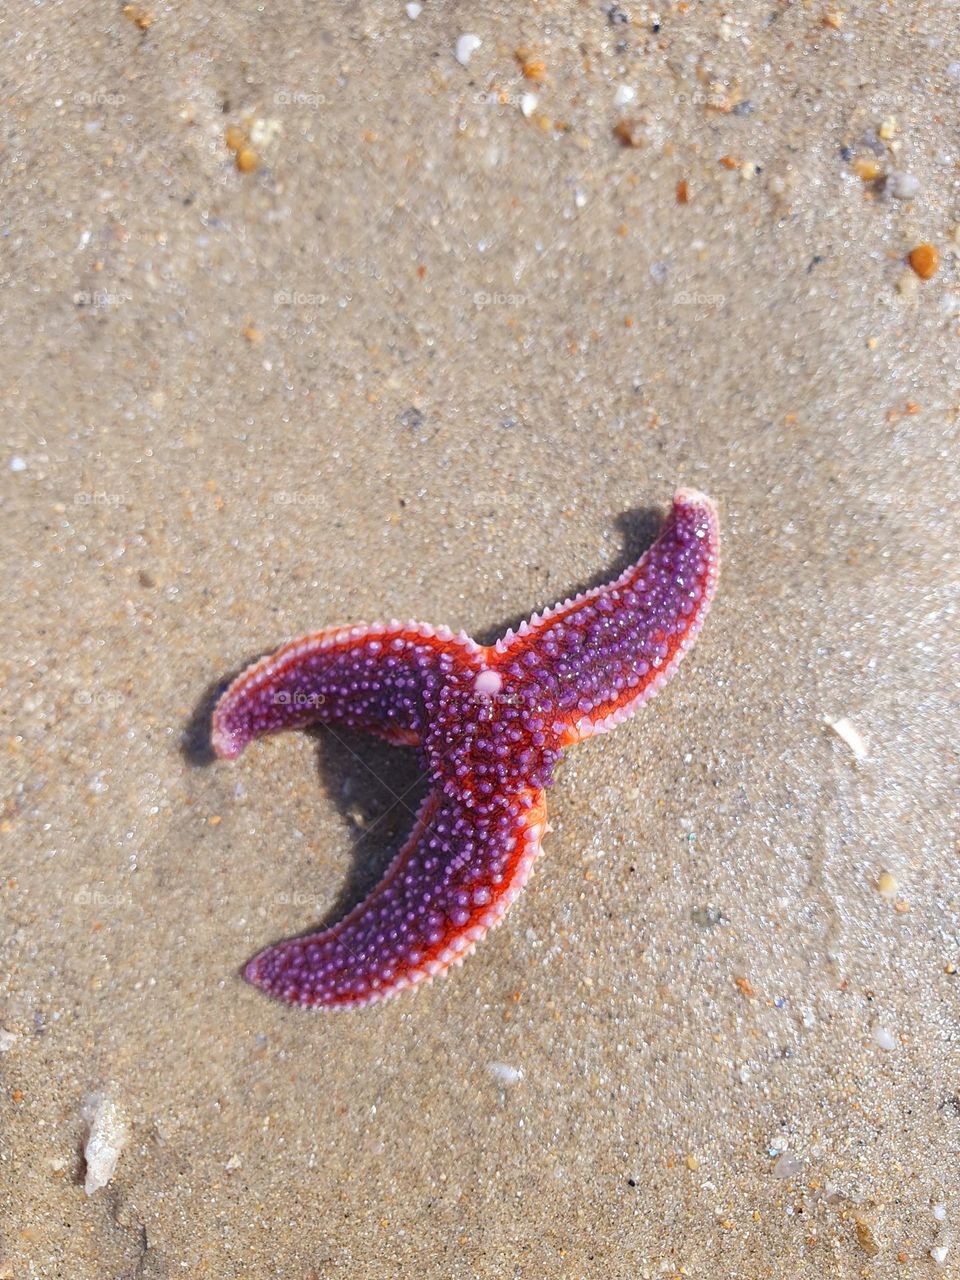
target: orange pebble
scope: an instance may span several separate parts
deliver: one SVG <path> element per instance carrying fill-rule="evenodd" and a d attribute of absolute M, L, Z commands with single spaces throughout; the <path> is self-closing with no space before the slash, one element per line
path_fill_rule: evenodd
<path fill-rule="evenodd" d="M 236 153 L 242 150 L 245 146 L 247 142 L 247 136 L 244 130 L 240 127 L 236 125 L 229 125 L 224 132 L 224 140 L 228 149 Z"/>
<path fill-rule="evenodd" d="M 912 248 L 908 259 L 911 267 L 920 278 L 926 280 L 931 278 L 938 270 L 940 259 L 939 252 L 935 245 L 928 242 L 924 242 Z"/>
<path fill-rule="evenodd" d="M 882 167 L 874 157 L 858 157 L 853 163 L 852 167 L 856 175 L 865 183 L 874 182 L 882 176 L 883 172 Z"/>
<path fill-rule="evenodd" d="M 623 119 L 615 125 L 613 131 L 614 135 L 624 147 L 637 149 L 643 147 L 645 140 L 636 121 L 629 119 Z"/>

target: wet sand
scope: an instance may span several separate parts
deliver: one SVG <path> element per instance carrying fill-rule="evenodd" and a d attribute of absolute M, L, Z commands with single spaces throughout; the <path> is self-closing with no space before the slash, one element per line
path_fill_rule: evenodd
<path fill-rule="evenodd" d="M 535 12 L 376 6 L 111 6 L 11 7 L 3 35 L 2 273 L 4 784 L 0 993 L 0 1277 L 675 1277 L 949 1276 L 958 1264 L 960 914 L 955 821 L 960 79 L 952 9 L 806 6 L 541 7 Z M 709 491 L 722 511 L 724 571 L 712 616 L 675 681 L 633 721 L 570 752 L 549 799 L 553 828 L 529 888 L 465 966 L 415 995 L 350 1015 L 303 1014 L 271 1003 L 239 977 L 260 947 L 343 913 L 384 868 L 423 792 L 411 753 L 315 733 L 264 740 L 234 765 L 212 764 L 205 746 L 211 697 L 229 675 L 289 637 L 344 621 L 416 617 L 490 639 L 529 613 L 612 576 L 639 554 L 678 483 Z M 124 1133 L 113 1179 L 87 1195 L 84 1150 L 94 1100 L 106 1097 Z M 939 269 L 923 280 L 906 258 L 922 242 L 937 247 Z M 462 66 L 457 40 L 482 40 Z"/>

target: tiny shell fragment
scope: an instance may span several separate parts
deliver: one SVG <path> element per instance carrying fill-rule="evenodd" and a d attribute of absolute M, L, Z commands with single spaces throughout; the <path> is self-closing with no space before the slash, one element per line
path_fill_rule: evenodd
<path fill-rule="evenodd" d="M 836 720 L 826 716 L 825 722 L 842 741 L 850 748 L 857 760 L 863 760 L 867 758 L 868 752 L 866 743 L 863 737 L 847 717 L 842 717 Z"/>
<path fill-rule="evenodd" d="M 88 1127 L 84 1151 L 86 1166 L 84 1189 L 88 1196 L 108 1184 L 115 1172 L 121 1151 L 127 1139 L 127 1128 L 122 1114 L 114 1101 L 106 1093 L 97 1093 L 87 1098 L 82 1113 Z"/>

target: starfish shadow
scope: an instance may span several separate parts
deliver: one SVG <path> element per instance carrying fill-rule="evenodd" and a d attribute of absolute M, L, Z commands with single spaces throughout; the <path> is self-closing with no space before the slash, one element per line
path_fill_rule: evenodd
<path fill-rule="evenodd" d="M 554 592 L 549 598 L 535 605 L 525 614 L 512 616 L 495 626 L 471 633 L 478 643 L 491 646 L 509 629 L 515 630 L 534 612 L 541 613 L 568 598 L 573 598 L 581 593 L 606 584 L 615 579 L 629 566 L 636 562 L 647 548 L 654 542 L 663 523 L 664 513 L 662 509 L 644 507 L 626 510 L 613 521 L 623 537 L 623 549 L 612 565 L 589 579 L 566 587 L 555 588 L 549 585 L 550 574 L 548 570 L 548 590 Z"/>
<path fill-rule="evenodd" d="M 286 931 L 273 940 L 264 939 L 262 946 L 239 967 L 238 976 L 243 977 L 250 961 L 266 947 L 312 935 L 333 926 L 368 896 L 380 879 L 412 828 L 417 810 L 429 786 L 415 749 L 392 746 L 369 735 L 315 726 L 304 730 L 318 745 L 317 767 L 326 797 L 332 800 L 351 829 L 353 862 L 328 910 L 296 934 Z M 301 888 L 303 893 L 314 892 L 309 884 Z"/>
<path fill-rule="evenodd" d="M 373 890 L 412 828 L 417 811 L 430 785 L 416 749 L 398 747 L 361 732 L 332 731 L 319 726 L 306 730 L 318 745 L 317 767 L 326 797 L 333 801 L 349 829 L 353 856 L 351 865 L 329 909 L 319 921 L 308 930 L 312 933 L 336 923 Z"/>

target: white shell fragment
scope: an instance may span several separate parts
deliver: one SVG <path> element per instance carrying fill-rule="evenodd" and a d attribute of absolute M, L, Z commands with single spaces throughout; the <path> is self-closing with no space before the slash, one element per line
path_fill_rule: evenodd
<path fill-rule="evenodd" d="M 97 1093 L 89 1096 L 84 1104 L 82 1115 L 88 1127 L 84 1153 L 86 1168 L 84 1187 L 86 1194 L 90 1195 L 107 1184 L 114 1175 L 121 1152 L 128 1135 L 124 1117 L 115 1102 L 105 1093 Z"/>
<path fill-rule="evenodd" d="M 506 1063 L 494 1061 L 488 1064 L 488 1069 L 499 1084 L 505 1087 L 511 1087 L 519 1083 L 523 1076 L 522 1069 Z"/>
<path fill-rule="evenodd" d="M 455 47 L 455 58 L 464 68 L 468 65 L 474 52 L 481 46 L 482 40 L 473 33 L 464 33 L 458 37 Z"/>
<path fill-rule="evenodd" d="M 867 743 L 861 734 L 846 716 L 835 720 L 829 717 L 825 717 L 825 722 L 828 726 L 850 749 L 858 761 L 866 759 L 868 755 Z"/>

